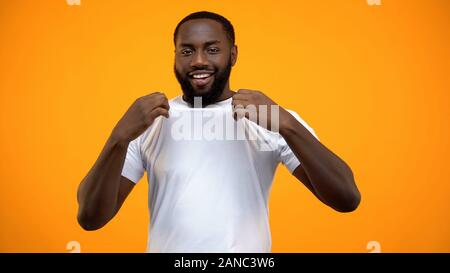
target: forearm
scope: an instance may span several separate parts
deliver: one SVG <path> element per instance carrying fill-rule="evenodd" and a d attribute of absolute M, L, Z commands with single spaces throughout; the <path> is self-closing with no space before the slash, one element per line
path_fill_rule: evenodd
<path fill-rule="evenodd" d="M 282 121 L 280 124 L 280 133 L 301 163 L 304 170 L 315 192 L 323 202 L 339 211 L 351 211 L 359 204 L 360 196 L 359 192 L 354 181 L 353 174 L 349 166 L 336 155 L 321 143 L 300 123 L 291 115 L 287 112 L 283 112 Z"/>
<path fill-rule="evenodd" d="M 79 206 L 78 219 L 81 225 L 87 229 L 95 229 L 104 225 L 114 216 L 116 208 L 122 170 L 126 155 L 128 143 L 120 140 L 112 134 L 107 141 L 103 149 L 94 165 L 80 184 L 78 191 L 78 198 Z"/>

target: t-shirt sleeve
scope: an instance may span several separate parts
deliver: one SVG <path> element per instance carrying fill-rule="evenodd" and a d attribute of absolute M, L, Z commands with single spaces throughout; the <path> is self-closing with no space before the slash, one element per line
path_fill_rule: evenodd
<path fill-rule="evenodd" d="M 121 175 L 125 177 L 135 183 L 137 183 L 142 177 L 144 173 L 144 166 L 143 161 L 141 156 L 140 145 L 140 136 L 134 140 L 130 142 L 128 148 L 124 164 Z"/>
<path fill-rule="evenodd" d="M 290 172 L 293 173 L 296 168 L 301 164 L 300 162 L 290 148 L 282 136 L 280 134 L 278 144 L 278 151 L 279 161 L 284 165 L 285 165 Z M 288 110 L 289 114 L 290 113 L 305 127 L 315 138 L 319 139 L 316 134 L 314 130 L 294 111 Z"/>

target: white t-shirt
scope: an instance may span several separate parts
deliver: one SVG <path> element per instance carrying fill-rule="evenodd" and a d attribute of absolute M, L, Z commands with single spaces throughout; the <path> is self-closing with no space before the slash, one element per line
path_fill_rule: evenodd
<path fill-rule="evenodd" d="M 169 101 L 170 107 L 169 118 L 158 117 L 145 132 L 129 144 L 122 175 L 137 184 L 147 170 L 149 186 L 148 199 L 150 218 L 147 252 L 271 252 L 271 243 L 268 209 L 268 198 L 275 171 L 279 162 L 283 163 L 291 173 L 301 164 L 279 133 L 271 132 L 244 118 L 236 122 L 232 115 L 231 98 L 203 108 L 192 108 L 179 96 Z M 294 111 L 288 111 L 314 135 L 314 131 Z M 239 124 L 246 128 L 246 139 L 239 133 Z M 258 132 L 251 137 L 248 132 Z"/>

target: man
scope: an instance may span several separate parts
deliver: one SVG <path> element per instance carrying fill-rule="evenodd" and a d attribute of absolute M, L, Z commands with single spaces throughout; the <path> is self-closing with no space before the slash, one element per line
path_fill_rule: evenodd
<path fill-rule="evenodd" d="M 313 131 L 295 112 L 286 110 L 259 91 L 241 89 L 236 92 L 230 90 L 229 79 L 231 68 L 235 65 L 238 53 L 233 27 L 229 21 L 218 14 L 207 12 L 197 12 L 186 17 L 176 27 L 174 35 L 175 51 L 175 74 L 184 94 L 169 101 L 163 93 L 157 92 L 137 99 L 114 128 L 97 161 L 79 186 L 78 193 L 79 208 L 78 221 L 85 230 L 98 230 L 114 217 L 133 188 L 147 170 L 149 180 L 149 197 L 150 221 L 148 252 L 271 252 L 271 243 L 268 216 L 268 195 L 276 167 L 280 162 L 323 203 L 340 212 L 350 212 L 356 209 L 360 201 L 360 194 L 355 184 L 352 172 L 348 165 L 319 142 Z M 185 122 L 177 118 L 182 112 L 195 115 L 198 111 L 219 113 L 219 118 L 244 123 L 247 129 L 256 132 L 263 143 L 269 143 L 272 149 L 262 149 L 252 140 L 247 139 L 242 141 L 175 139 L 175 126 Z M 250 112 L 239 112 L 253 105 L 257 116 L 250 120 Z M 262 111 L 263 107 L 275 107 L 279 112 Z M 199 100 L 202 106 L 195 105 Z"/>

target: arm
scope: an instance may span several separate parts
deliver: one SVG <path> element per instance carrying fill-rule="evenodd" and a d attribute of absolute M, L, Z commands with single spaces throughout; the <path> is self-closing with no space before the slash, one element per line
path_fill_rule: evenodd
<path fill-rule="evenodd" d="M 80 184 L 78 189 L 77 196 L 79 205 L 78 216 L 78 223 L 86 230 L 95 230 L 102 227 L 114 217 L 126 198 L 134 187 L 134 183 L 122 176 L 121 173 L 125 159 L 128 143 L 120 142 L 113 136 L 108 139 L 99 157 L 92 168 Z"/>
<path fill-rule="evenodd" d="M 77 193 L 77 199 L 79 204 L 78 215 L 78 223 L 86 230 L 95 230 L 101 228 L 113 218 L 120 208 L 128 195 L 134 187 L 134 183 L 121 175 L 126 156 L 129 143 L 145 131 L 154 121 L 159 116 L 163 116 L 168 117 L 169 105 L 167 99 L 163 93 L 154 93 L 149 95 L 139 98 L 128 110 L 116 126 L 107 141 L 100 155 L 94 165 L 80 184 Z"/>
<path fill-rule="evenodd" d="M 313 192 L 317 198 L 327 205 L 340 212 L 350 212 L 356 209 L 360 202 L 361 197 L 354 180 L 353 174 L 349 166 L 341 159 L 321 143 L 298 121 L 287 111 L 279 106 L 278 122 L 280 135 L 283 137 L 290 148 L 302 164 L 293 173 L 294 176 L 305 184 L 305 186 Z M 247 108 L 251 105 L 255 107 L 258 117 L 257 121 L 259 125 L 264 126 L 270 131 L 272 122 L 269 110 L 267 117 L 260 116 L 258 106 L 264 105 L 269 107 L 278 105 L 261 92 L 252 90 L 239 89 L 233 97 L 233 103 L 234 109 L 238 117 L 243 107 Z M 245 117 L 249 118 L 249 114 L 245 112 Z M 261 120 L 266 120 L 267 122 L 261 124 Z"/>
<path fill-rule="evenodd" d="M 280 107 L 280 133 L 297 158 L 302 164 L 294 170 L 293 175 L 315 194 L 317 198 L 327 205 L 340 212 L 349 212 L 353 211 L 358 207 L 361 197 L 354 180 L 353 174 L 349 166 L 341 159 L 321 143 L 298 121 L 288 112 Z"/>

